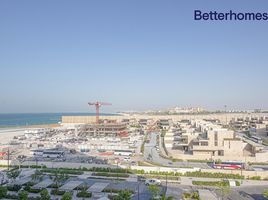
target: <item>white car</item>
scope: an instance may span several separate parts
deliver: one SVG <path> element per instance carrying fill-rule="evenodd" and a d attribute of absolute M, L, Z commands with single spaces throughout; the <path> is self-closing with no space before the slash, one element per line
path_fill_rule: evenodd
<path fill-rule="evenodd" d="M 150 185 L 161 185 L 161 181 L 157 179 L 149 179 L 145 181 L 145 185 L 149 186 Z"/>
<path fill-rule="evenodd" d="M 130 157 L 126 157 L 125 156 L 124 161 L 130 161 Z"/>

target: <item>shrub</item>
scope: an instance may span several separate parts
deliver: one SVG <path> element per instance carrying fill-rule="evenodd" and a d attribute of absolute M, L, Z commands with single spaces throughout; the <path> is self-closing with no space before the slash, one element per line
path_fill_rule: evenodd
<path fill-rule="evenodd" d="M 24 186 L 32 186 L 36 184 L 37 183 L 35 183 L 31 181 L 32 182 L 28 182 L 24 184 L 22 185 Z"/>
<path fill-rule="evenodd" d="M 118 189 L 110 188 L 106 188 L 101 192 L 112 193 L 119 193 L 123 190 Z M 127 190 L 131 193 L 134 194 L 134 191 L 130 190 Z"/>
<path fill-rule="evenodd" d="M 236 185 L 236 186 L 240 186 L 241 185 L 239 181 L 235 181 Z"/>
<path fill-rule="evenodd" d="M 218 186 L 216 187 L 221 186 L 229 186 L 229 182 L 225 181 L 192 181 L 193 186 L 194 185 L 209 186 Z"/>
<path fill-rule="evenodd" d="M 113 173 L 101 172 L 96 172 L 98 173 L 94 173 L 91 175 L 98 176 L 113 177 L 126 177 L 126 178 L 130 176 L 128 174 L 118 173 L 117 174 Z"/>
<path fill-rule="evenodd" d="M 54 189 L 61 187 L 63 185 L 59 184 L 57 185 L 56 183 L 53 183 L 47 187 L 50 188 L 56 188 Z"/>
<path fill-rule="evenodd" d="M 61 169 L 42 169 L 41 172 L 50 173 L 55 173 L 57 171 L 61 174 L 66 174 L 79 175 L 83 174 L 83 172 L 79 170 L 71 169 L 63 169 L 59 168 Z"/>
<path fill-rule="evenodd" d="M 72 200 L 72 194 L 70 192 L 66 192 L 61 199 L 62 200 Z"/>
<path fill-rule="evenodd" d="M 7 188 L 3 186 L 0 186 L 0 199 L 4 198 L 7 194 Z"/>
<path fill-rule="evenodd" d="M 31 189 L 27 192 L 34 193 L 40 193 L 41 191 L 41 189 L 39 189 L 29 188 Z"/>
<path fill-rule="evenodd" d="M 79 197 L 88 198 L 89 198 L 93 195 L 91 193 L 84 190 L 79 192 L 78 192 L 76 196 L 79 198 Z"/>
<path fill-rule="evenodd" d="M 19 185 L 9 185 L 8 187 L 7 185 L 7 190 L 10 191 L 14 191 L 18 192 L 21 188 L 21 186 Z"/>
<path fill-rule="evenodd" d="M 222 178 L 239 179 L 244 179 L 244 176 L 242 176 L 238 174 L 231 174 L 219 173 L 215 173 L 203 172 L 197 171 L 195 172 L 187 172 L 183 175 L 185 176 L 194 177 L 198 177 L 215 178 Z"/>
<path fill-rule="evenodd" d="M 54 190 L 51 190 L 51 194 L 54 195 L 64 195 L 65 193 L 65 191 L 61 191 L 56 189 L 52 189 Z"/>
<path fill-rule="evenodd" d="M 259 176 L 254 176 L 249 178 L 251 180 L 261 180 L 261 177 Z"/>
<path fill-rule="evenodd" d="M 194 192 L 192 193 L 183 193 L 183 199 L 191 199 L 200 200 L 200 198 L 198 192 Z"/>

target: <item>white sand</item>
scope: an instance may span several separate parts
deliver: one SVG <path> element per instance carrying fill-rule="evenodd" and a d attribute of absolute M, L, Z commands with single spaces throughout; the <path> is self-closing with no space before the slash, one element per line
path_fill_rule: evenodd
<path fill-rule="evenodd" d="M 18 129 L 11 128 L 9 129 L 0 129 L 0 144 L 6 144 L 14 138 L 14 136 L 23 135 L 24 135 L 24 133 L 26 129 L 20 129 L 22 128 Z"/>

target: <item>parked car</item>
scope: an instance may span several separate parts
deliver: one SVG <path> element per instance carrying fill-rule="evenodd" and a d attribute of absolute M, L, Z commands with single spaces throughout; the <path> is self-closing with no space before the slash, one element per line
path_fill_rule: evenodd
<path fill-rule="evenodd" d="M 150 185 L 161 185 L 161 181 L 157 179 L 148 179 L 145 181 L 145 185 L 149 186 Z"/>
<path fill-rule="evenodd" d="M 124 161 L 130 161 L 130 157 L 126 157 L 125 156 Z"/>

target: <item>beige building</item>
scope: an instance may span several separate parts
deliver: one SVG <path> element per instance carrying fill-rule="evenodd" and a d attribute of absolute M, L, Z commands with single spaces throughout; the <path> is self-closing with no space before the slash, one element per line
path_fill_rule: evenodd
<path fill-rule="evenodd" d="M 223 128 L 219 125 L 214 124 L 203 120 L 193 120 L 190 127 L 183 124 L 183 128 L 176 130 L 172 129 L 167 132 L 164 140 L 166 148 L 170 154 L 168 155 L 175 158 L 186 159 L 202 159 L 213 160 L 218 159 L 228 161 L 236 160 L 243 161 L 260 162 L 264 162 L 268 161 L 268 152 L 264 150 L 264 147 L 260 144 L 253 142 L 253 141 L 242 138 L 235 135 L 234 131 Z"/>

